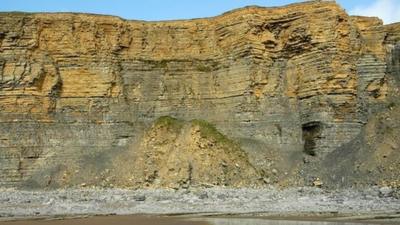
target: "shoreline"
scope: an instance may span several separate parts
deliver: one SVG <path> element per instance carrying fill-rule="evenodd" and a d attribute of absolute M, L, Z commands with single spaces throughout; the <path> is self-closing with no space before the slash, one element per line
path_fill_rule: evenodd
<path fill-rule="evenodd" d="M 0 191 L 0 221 L 21 220 L 78 218 L 96 216 L 135 216 L 145 215 L 179 218 L 244 217 L 261 218 L 307 218 L 328 219 L 358 221 L 376 220 L 390 218 L 400 222 L 400 199 L 392 198 L 389 192 L 382 193 L 381 189 L 372 187 L 362 190 L 345 189 L 330 191 L 317 188 L 303 187 L 305 188 L 292 188 L 281 190 L 275 188 L 257 189 L 234 189 L 222 188 L 175 190 L 136 190 L 114 189 L 66 189 L 46 191 L 28 191 L 8 189 Z"/>
<path fill-rule="evenodd" d="M 277 221 L 281 222 L 285 221 L 302 223 L 309 222 L 318 222 L 341 223 L 345 225 L 350 224 L 373 225 L 392 225 L 399 224 L 400 220 L 400 213 L 395 214 L 374 214 L 366 216 L 340 216 L 332 217 L 325 215 L 310 215 L 296 216 L 292 215 L 279 217 L 278 216 L 242 215 L 237 214 L 233 215 L 223 215 L 203 216 L 195 214 L 189 214 L 180 216 L 160 215 L 133 214 L 131 215 L 92 215 L 70 216 L 41 217 L 33 218 L 20 218 L 6 219 L 4 220 L 0 218 L 0 225 L 14 224 L 20 222 L 44 222 L 42 221 L 51 222 L 66 221 L 99 219 L 108 218 L 112 218 L 116 220 L 120 218 L 130 218 L 133 220 L 139 219 L 158 220 L 167 220 L 185 222 L 189 223 L 194 222 L 204 223 L 208 225 L 219 220 L 238 220 L 243 221 L 247 220 L 270 221 Z"/>

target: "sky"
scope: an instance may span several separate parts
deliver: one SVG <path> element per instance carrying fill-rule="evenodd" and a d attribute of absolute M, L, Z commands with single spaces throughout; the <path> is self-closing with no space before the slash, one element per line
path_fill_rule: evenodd
<path fill-rule="evenodd" d="M 184 19 L 215 16 L 232 9 L 250 5 L 269 6 L 280 6 L 296 2 L 301 2 L 301 0 L 0 0 L 0 11 L 15 11 L 38 12 L 80 12 L 104 14 L 119 16 L 126 19 L 133 19 L 153 21 L 163 20 Z M 354 15 L 376 16 L 381 18 L 386 23 L 400 22 L 400 0 L 336 0 L 349 14 Z"/>

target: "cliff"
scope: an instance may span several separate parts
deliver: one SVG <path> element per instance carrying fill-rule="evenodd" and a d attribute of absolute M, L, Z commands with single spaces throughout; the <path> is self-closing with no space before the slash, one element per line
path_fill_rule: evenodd
<path fill-rule="evenodd" d="M 232 11 L 213 18 L 158 22 L 130 21 L 110 16 L 68 13 L 0 13 L 0 187 L 51 187 L 89 185 L 148 187 L 171 186 L 168 178 L 179 183 L 178 187 L 187 186 L 187 175 L 169 175 L 181 167 L 198 175 L 197 184 L 239 186 L 225 168 L 244 178 L 242 184 L 277 183 L 283 185 L 306 185 L 320 177 L 340 186 L 345 185 L 320 171 L 333 171 L 344 159 L 338 156 L 347 151 L 350 156 L 355 154 L 349 144 L 356 142 L 362 154 L 378 151 L 381 145 L 372 143 L 366 152 L 363 144 L 372 139 L 360 137 L 369 129 L 374 137 L 382 128 L 370 125 L 370 121 L 398 106 L 397 100 L 400 78 L 400 24 L 384 25 L 378 18 L 350 17 L 337 3 L 315 1 L 274 8 L 248 7 Z M 187 147 L 196 142 L 215 143 L 215 138 L 192 135 L 191 121 L 201 121 L 216 128 L 214 132 L 230 141 L 198 149 Z M 157 130 L 157 121 L 165 116 L 176 118 L 184 124 L 182 129 L 165 136 L 170 131 Z M 230 182 L 210 178 L 219 174 Z M 393 153 L 399 150 L 398 140 L 394 140 Z M 326 168 L 326 160 L 334 163 L 333 168 Z M 187 162 L 199 165 L 194 172 Z M 170 168 L 162 167 L 168 161 Z M 379 182 L 379 173 L 373 182 Z M 149 173 L 154 175 L 148 183 Z M 165 175 L 158 178 L 160 170 Z M 391 126 L 398 126 L 398 119 Z"/>

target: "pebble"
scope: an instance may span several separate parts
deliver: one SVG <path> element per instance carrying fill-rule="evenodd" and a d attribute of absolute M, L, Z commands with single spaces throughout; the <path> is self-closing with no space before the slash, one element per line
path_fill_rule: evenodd
<path fill-rule="evenodd" d="M 340 209 L 340 213 L 355 214 L 369 213 L 373 211 L 397 211 L 400 207 L 400 200 L 388 197 L 391 189 L 385 188 L 380 188 L 358 191 L 353 189 L 339 190 L 328 192 L 323 189 L 314 187 L 292 188 L 279 190 L 272 187 L 263 189 L 251 189 L 247 188 L 239 189 L 218 188 L 200 189 L 190 191 L 158 190 L 134 190 L 112 189 L 68 189 L 60 191 L 39 191 L 35 192 L 14 190 L 0 190 L 0 195 L 11 200 L 7 201 L 0 201 L 0 215 L 7 215 L 19 217 L 34 217 L 39 212 L 40 216 L 63 215 L 73 215 L 118 214 L 144 214 L 165 214 L 207 212 L 232 213 L 245 212 L 258 212 L 269 211 L 289 215 L 298 212 L 324 212 L 328 213 Z M 28 210 L 25 202 L 31 202 Z M 67 200 L 62 199 L 61 196 L 67 196 Z M 136 205 L 132 200 L 142 203 Z M 51 200 L 53 204 L 46 204 Z M 368 194 L 368 200 L 364 199 Z"/>
<path fill-rule="evenodd" d="M 391 197 L 393 193 L 393 190 L 389 187 L 383 187 L 379 189 L 379 196 L 382 197 Z"/>
<path fill-rule="evenodd" d="M 146 200 L 146 196 L 144 195 L 137 195 L 132 198 L 136 201 L 145 201 Z"/>

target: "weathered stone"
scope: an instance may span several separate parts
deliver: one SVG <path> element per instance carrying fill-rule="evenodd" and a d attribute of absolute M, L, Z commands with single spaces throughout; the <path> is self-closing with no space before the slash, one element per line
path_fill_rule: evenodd
<path fill-rule="evenodd" d="M 156 188 L 165 187 L 177 189 L 181 188 L 214 186 L 232 186 L 239 187 L 260 186 L 261 182 L 259 182 L 260 175 L 253 167 L 248 160 L 247 154 L 241 150 L 239 146 L 217 131 L 212 125 L 202 121 L 196 120 L 187 122 L 178 120 L 170 117 L 163 117 L 158 120 L 143 137 L 136 151 L 129 155 L 122 155 L 121 158 L 116 160 L 115 171 L 120 175 L 115 181 L 119 186 L 147 187 Z M 126 158 L 130 158 L 131 162 L 124 166 Z M 126 183 L 131 178 L 132 182 Z"/>
<path fill-rule="evenodd" d="M 379 196 L 382 197 L 391 197 L 392 193 L 393 195 L 393 190 L 389 187 L 383 187 L 379 189 Z"/>
<path fill-rule="evenodd" d="M 146 196 L 144 195 L 137 195 L 133 196 L 133 199 L 136 201 L 145 201 L 146 200 Z"/>
<path fill-rule="evenodd" d="M 357 139 L 371 115 L 381 110 L 398 91 L 398 84 L 394 80 L 400 81 L 399 58 L 400 24 L 383 25 L 380 19 L 350 16 L 334 2 L 314 1 L 276 8 L 248 7 L 232 11 L 213 18 L 162 22 L 129 21 L 110 16 L 69 13 L 44 14 L 14 13 L 0 13 L 0 186 L 55 187 L 81 184 L 107 186 L 115 185 L 121 174 L 112 174 L 116 161 L 132 153 L 160 154 L 156 151 L 157 145 L 164 145 L 159 137 L 144 139 L 149 127 L 161 116 L 172 116 L 184 121 L 203 120 L 213 125 L 228 139 L 235 140 L 247 154 L 249 162 L 255 169 L 250 171 L 245 169 L 252 167 L 236 162 L 224 162 L 216 155 L 214 161 L 221 161 L 220 167 L 253 174 L 265 171 L 264 177 L 273 175 L 268 165 L 272 160 L 279 164 L 277 171 L 303 171 L 300 166 L 315 167 L 313 160 L 306 164 L 302 163 L 304 150 L 319 161 L 340 147 Z M 209 151 L 218 147 L 212 142 L 201 142 L 192 149 Z M 190 134 L 170 133 L 181 137 L 196 137 L 196 129 L 186 129 Z M 123 184 L 134 184 L 145 177 L 127 177 Z M 311 174 L 286 176 L 297 181 Z M 145 174 L 150 171 L 127 171 L 126 174 L 139 172 Z M 148 173 L 146 182 L 155 180 Z M 150 143 L 154 151 L 146 152 L 150 147 L 146 144 Z M 214 185 L 205 181 L 203 185 Z"/>

